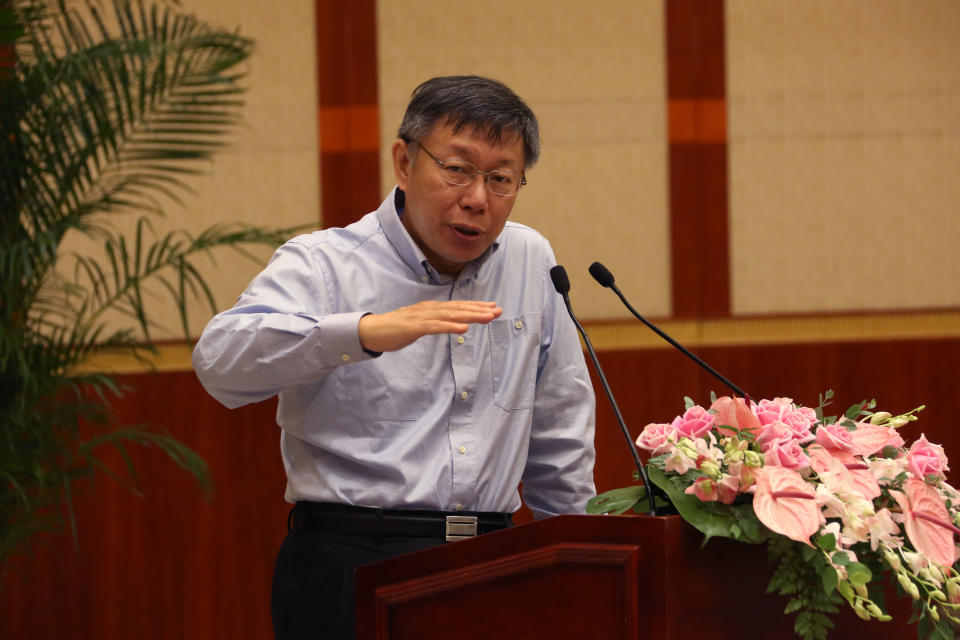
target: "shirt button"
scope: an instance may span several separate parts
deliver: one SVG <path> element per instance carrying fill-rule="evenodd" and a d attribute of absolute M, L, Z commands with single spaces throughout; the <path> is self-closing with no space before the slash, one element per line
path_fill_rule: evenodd
<path fill-rule="evenodd" d="M 466 391 L 462 391 L 460 395 L 463 400 L 467 400 L 469 397 L 469 393 Z"/>
<path fill-rule="evenodd" d="M 457 343 L 462 345 L 465 341 L 465 338 L 462 336 L 458 336 L 457 339 Z"/>
<path fill-rule="evenodd" d="M 421 281 L 425 283 L 429 280 L 427 279 L 429 279 L 427 275 L 424 275 L 421 277 Z"/>
<path fill-rule="evenodd" d="M 346 353 L 343 353 L 341 356 L 342 361 L 345 362 L 349 362 L 350 358 L 350 355 Z"/>
<path fill-rule="evenodd" d="M 514 327 L 517 329 L 522 329 L 523 327 L 523 322 L 519 320 L 518 320 L 514 323 Z"/>
<path fill-rule="evenodd" d="M 464 446 L 460 446 L 458 449 L 459 453 L 464 454 L 466 453 L 466 447 Z"/>
<path fill-rule="evenodd" d="M 463 505 L 459 503 L 455 505 L 455 510 L 458 511 L 462 511 L 463 509 Z"/>

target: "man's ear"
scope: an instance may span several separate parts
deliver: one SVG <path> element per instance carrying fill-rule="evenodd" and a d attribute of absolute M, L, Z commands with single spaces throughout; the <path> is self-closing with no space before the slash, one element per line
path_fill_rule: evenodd
<path fill-rule="evenodd" d="M 391 149 L 396 182 L 400 189 L 406 191 L 410 176 L 410 172 L 412 167 L 411 152 L 407 142 L 398 138 L 393 144 Z"/>

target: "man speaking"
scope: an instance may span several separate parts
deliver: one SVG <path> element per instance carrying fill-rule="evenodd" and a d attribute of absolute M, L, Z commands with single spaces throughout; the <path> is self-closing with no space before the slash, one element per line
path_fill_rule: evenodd
<path fill-rule="evenodd" d="M 527 505 L 538 518 L 561 513 L 582 513 L 593 492 L 594 398 L 578 338 L 548 275 L 556 260 L 547 241 L 530 227 L 506 222 L 540 150 L 537 120 L 527 105 L 505 85 L 485 77 L 459 76 L 433 78 L 415 88 L 391 151 L 397 186 L 377 209 L 353 224 L 295 237 L 280 248 L 231 309 L 216 315 L 205 329 L 193 353 L 194 370 L 209 393 L 230 408 L 277 396 L 281 452 L 287 476 L 286 499 L 295 504 L 275 567 L 272 606 L 276 638 L 353 638 L 353 575 L 355 566 L 507 526 L 520 504 L 519 483 Z"/>

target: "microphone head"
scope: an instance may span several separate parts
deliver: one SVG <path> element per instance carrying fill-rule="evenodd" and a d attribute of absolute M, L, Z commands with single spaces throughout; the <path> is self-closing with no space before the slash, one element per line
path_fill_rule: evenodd
<path fill-rule="evenodd" d="M 594 261 L 589 268 L 589 272 L 598 283 L 607 288 L 611 287 L 615 283 L 614 276 L 602 263 Z"/>
<path fill-rule="evenodd" d="M 563 266 L 557 265 L 550 269 L 550 275 L 557 293 L 564 294 L 569 293 L 570 287 L 570 283 L 566 272 Z"/>

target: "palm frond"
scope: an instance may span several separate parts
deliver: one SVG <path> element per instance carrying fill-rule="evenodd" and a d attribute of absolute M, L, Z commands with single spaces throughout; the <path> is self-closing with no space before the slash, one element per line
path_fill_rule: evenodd
<path fill-rule="evenodd" d="M 246 60 L 254 47 L 250 39 L 186 15 L 175 0 L 0 0 L 0 579 L 9 557 L 37 532 L 70 530 L 77 540 L 72 497 L 76 481 L 99 471 L 137 491 L 137 474 L 129 446 L 155 447 L 195 478 L 206 493 L 213 487 L 208 468 L 198 455 L 167 432 L 144 425 L 112 425 L 111 403 L 127 391 L 108 373 L 77 366 L 102 353 L 126 353 L 145 360 L 153 348 L 152 333 L 156 326 L 144 302 L 158 289 L 173 300 L 186 336 L 188 309 L 197 299 L 216 309 L 199 260 L 224 247 L 248 254 L 249 244 L 278 245 L 296 230 L 272 230 L 240 225 L 216 225 L 195 236 L 180 230 L 157 235 L 149 221 L 189 193 L 188 177 L 206 170 L 241 121 Z M 100 257 L 65 253 L 61 244 L 70 232 L 89 236 L 103 248 Z M 132 317 L 134 328 L 116 328 L 106 320 L 111 310 Z M 116 230 L 117 215 L 136 215 L 137 225 L 130 235 Z M 107 463 L 100 452 L 111 449 L 121 457 L 120 470 Z M 13 50 L 16 56 L 9 66 L 3 56 Z"/>

